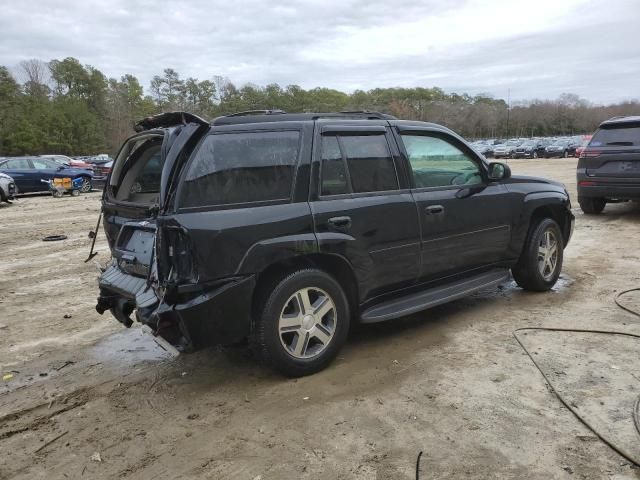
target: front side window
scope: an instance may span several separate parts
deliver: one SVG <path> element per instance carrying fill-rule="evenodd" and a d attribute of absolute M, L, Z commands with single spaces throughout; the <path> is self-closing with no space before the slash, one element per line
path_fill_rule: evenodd
<path fill-rule="evenodd" d="M 187 172 L 182 190 L 181 206 L 188 207 L 235 204 L 253 202 L 290 199 L 293 178 L 298 156 L 300 135 L 298 131 L 284 131 L 282 132 L 252 132 L 230 133 L 209 135 L 198 150 Z"/>
<path fill-rule="evenodd" d="M 468 155 L 446 140 L 434 136 L 403 134 L 402 139 L 409 158 L 416 188 L 453 186 L 462 185 L 472 185 L 483 183 L 479 167 Z"/>
<path fill-rule="evenodd" d="M 48 169 L 57 168 L 61 165 L 58 164 L 54 161 L 49 159 L 35 158 L 33 159 L 32 160 L 33 164 L 36 169 Z"/>

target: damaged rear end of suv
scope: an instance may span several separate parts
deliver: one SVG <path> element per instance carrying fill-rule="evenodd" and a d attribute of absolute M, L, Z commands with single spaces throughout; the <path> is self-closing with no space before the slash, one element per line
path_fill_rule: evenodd
<path fill-rule="evenodd" d="M 182 352 L 191 351 L 201 346 L 203 338 L 211 338 L 215 326 L 208 320 L 212 311 L 221 305 L 228 309 L 238 303 L 226 301 L 222 303 L 215 300 L 234 284 L 234 279 L 225 279 L 202 284 L 195 268 L 188 232 L 175 218 L 175 198 L 177 179 L 198 142 L 211 126 L 206 121 L 196 116 L 180 112 L 170 112 L 145 119 L 136 125 L 137 134 L 125 141 L 117 156 L 103 193 L 103 225 L 112 256 L 99 279 L 99 294 L 96 309 L 101 315 L 108 310 L 120 322 L 128 328 L 133 324 L 134 319 L 148 327 L 163 347 L 169 350 Z M 236 337 L 223 326 L 222 331 L 214 332 L 217 339 L 234 341 Z"/>

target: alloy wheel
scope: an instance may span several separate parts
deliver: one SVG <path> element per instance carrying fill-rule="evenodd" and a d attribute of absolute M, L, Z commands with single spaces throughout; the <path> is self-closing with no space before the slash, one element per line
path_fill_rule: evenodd
<path fill-rule="evenodd" d="M 282 345 L 289 354 L 295 358 L 306 359 L 315 357 L 324 351 L 331 341 L 336 331 L 337 311 L 335 304 L 331 297 L 322 289 L 312 287 L 300 289 L 290 296 L 281 313 L 278 323 L 278 334 Z"/>
<path fill-rule="evenodd" d="M 543 234 L 540 240 L 538 248 L 538 269 L 545 281 L 550 281 L 554 276 L 558 260 L 558 240 L 554 231 L 549 228 Z"/>
<path fill-rule="evenodd" d="M 88 178 L 84 177 L 83 176 L 81 185 L 80 190 L 83 193 L 87 193 L 91 191 L 91 180 Z"/>

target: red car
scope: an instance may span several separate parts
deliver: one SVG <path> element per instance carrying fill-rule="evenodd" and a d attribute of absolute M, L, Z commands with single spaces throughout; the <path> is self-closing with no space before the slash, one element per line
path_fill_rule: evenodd
<path fill-rule="evenodd" d="M 582 152 L 589 143 L 591 141 L 592 135 L 587 135 L 583 136 L 583 141 L 580 146 L 576 148 L 574 156 L 577 158 L 579 158 Z"/>

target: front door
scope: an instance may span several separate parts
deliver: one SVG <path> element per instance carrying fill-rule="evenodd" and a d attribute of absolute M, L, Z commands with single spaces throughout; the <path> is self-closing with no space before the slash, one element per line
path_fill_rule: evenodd
<path fill-rule="evenodd" d="M 408 161 L 413 193 L 418 209 L 421 229 L 421 280 L 430 280 L 501 262 L 506 259 L 511 236 L 511 229 L 516 211 L 513 196 L 501 183 L 488 181 L 485 163 L 472 150 L 456 137 L 444 131 L 412 129 L 398 131 L 398 140 Z"/>
<path fill-rule="evenodd" d="M 342 256 L 351 264 L 357 279 L 361 301 L 397 288 L 409 285 L 417 281 L 419 272 L 420 236 L 419 223 L 415 203 L 404 178 L 398 171 L 396 150 L 387 127 L 383 125 L 371 125 L 371 120 L 365 125 L 320 125 L 316 137 L 314 157 L 314 172 L 311 205 L 320 252 Z"/>

